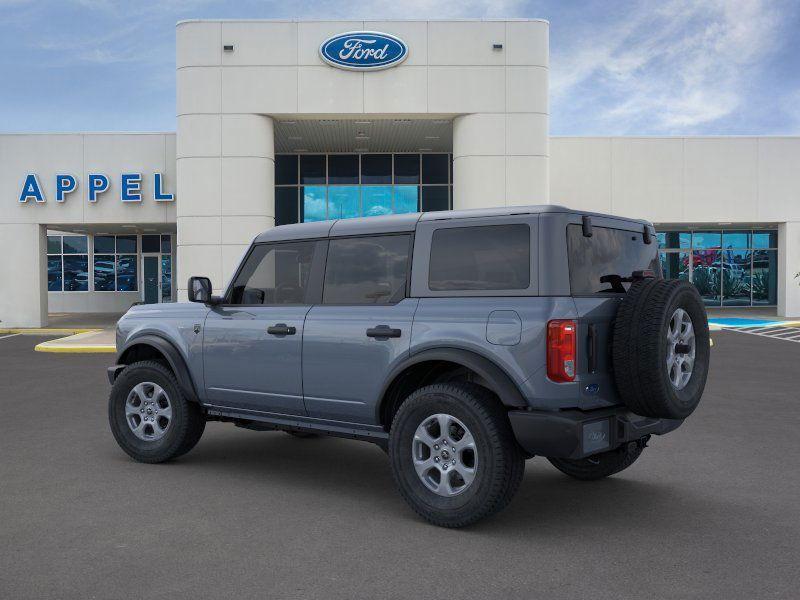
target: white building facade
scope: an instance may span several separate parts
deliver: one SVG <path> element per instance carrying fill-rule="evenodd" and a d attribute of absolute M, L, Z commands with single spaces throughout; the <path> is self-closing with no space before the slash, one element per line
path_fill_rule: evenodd
<path fill-rule="evenodd" d="M 177 25 L 177 134 L 78 134 L 0 135 L 0 234 L 16 251 L 0 256 L 0 327 L 44 325 L 49 312 L 123 312 L 131 303 L 183 300 L 189 275 L 209 275 L 216 290 L 224 286 L 254 235 L 270 227 L 293 222 L 431 210 L 548 203 L 648 219 L 658 224 L 665 273 L 694 280 L 709 305 L 775 307 L 780 315 L 800 315 L 800 288 L 793 276 L 800 263 L 800 138 L 548 138 L 548 23 L 537 20 L 504 21 L 188 21 Z"/>

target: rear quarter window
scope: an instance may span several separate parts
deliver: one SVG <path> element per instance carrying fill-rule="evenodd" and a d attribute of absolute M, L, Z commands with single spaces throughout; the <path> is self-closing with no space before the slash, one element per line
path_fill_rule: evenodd
<path fill-rule="evenodd" d="M 643 233 L 618 229 L 594 226 L 591 237 L 584 237 L 581 225 L 573 224 L 567 226 L 567 239 L 571 294 L 576 295 L 590 295 L 600 293 L 612 293 L 611 284 L 601 282 L 601 277 L 608 275 L 617 275 L 629 278 L 634 271 L 643 270 L 652 270 L 658 277 L 660 273 L 657 252 L 657 245 L 654 238 L 651 244 L 644 244 Z M 626 289 L 631 285 L 624 283 Z"/>
<path fill-rule="evenodd" d="M 524 290 L 530 286 L 531 271 L 530 250 L 530 227 L 526 224 L 510 224 L 437 229 L 432 235 L 429 269 L 429 290 L 434 291 L 499 290 Z"/>

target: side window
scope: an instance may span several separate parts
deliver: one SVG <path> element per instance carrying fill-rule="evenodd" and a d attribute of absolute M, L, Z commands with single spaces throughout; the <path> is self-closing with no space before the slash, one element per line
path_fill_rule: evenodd
<path fill-rule="evenodd" d="M 471 290 L 514 290 L 527 289 L 530 285 L 531 262 L 530 257 L 530 227 L 525 224 L 438 228 L 432 235 L 429 271 L 429 290 L 434 291 Z"/>
<path fill-rule="evenodd" d="M 290 243 L 258 245 L 249 255 L 232 288 L 230 303 L 248 305 L 303 304 L 305 297 L 316 242 L 294 242 Z"/>
<path fill-rule="evenodd" d="M 406 284 L 410 245 L 410 235 L 392 235 L 356 238 L 332 239 L 329 245 L 323 295 L 323 304 L 383 304 L 397 301 L 403 297 Z"/>

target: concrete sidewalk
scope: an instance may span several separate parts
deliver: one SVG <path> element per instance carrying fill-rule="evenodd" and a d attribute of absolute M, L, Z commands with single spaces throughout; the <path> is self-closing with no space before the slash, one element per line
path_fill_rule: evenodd
<path fill-rule="evenodd" d="M 115 332 L 116 324 L 121 315 L 116 313 L 51 313 L 48 318 L 50 326 L 39 328 L 0 328 L 0 336 L 32 335 L 49 336 L 64 336 L 59 338 L 46 341 L 36 345 L 34 350 L 42 352 L 67 353 L 116 353 Z"/>

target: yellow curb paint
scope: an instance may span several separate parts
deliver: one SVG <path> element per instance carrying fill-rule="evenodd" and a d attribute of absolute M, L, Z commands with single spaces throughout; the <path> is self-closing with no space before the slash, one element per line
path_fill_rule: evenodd
<path fill-rule="evenodd" d="M 0 334 L 12 334 L 35 335 L 73 335 L 83 333 L 93 333 L 102 331 L 102 329 L 90 328 L 82 329 L 63 329 L 33 328 L 9 328 L 5 329 L 0 329 Z"/>
<path fill-rule="evenodd" d="M 34 350 L 38 352 L 61 353 L 116 353 L 116 347 L 111 345 L 86 345 L 82 346 L 78 345 L 52 345 L 46 342 L 34 346 Z"/>

